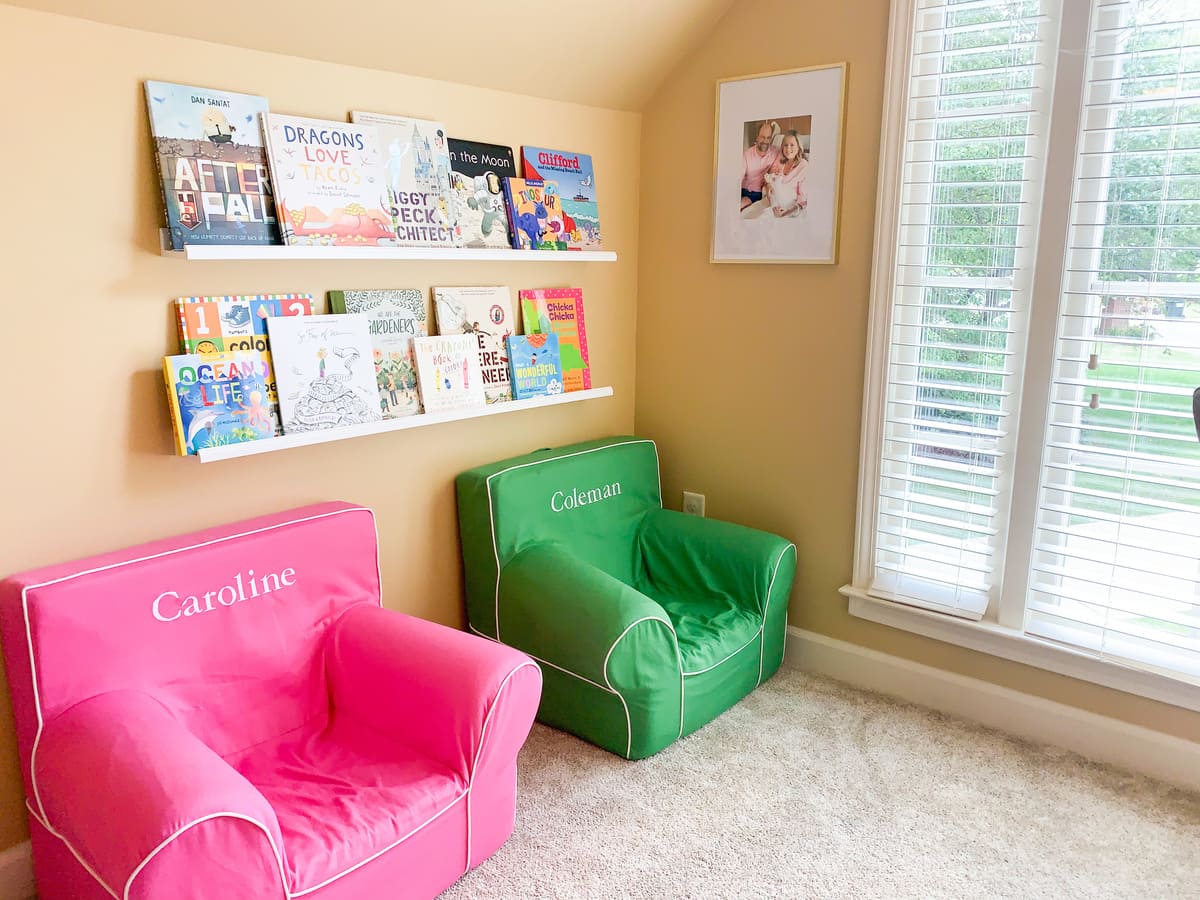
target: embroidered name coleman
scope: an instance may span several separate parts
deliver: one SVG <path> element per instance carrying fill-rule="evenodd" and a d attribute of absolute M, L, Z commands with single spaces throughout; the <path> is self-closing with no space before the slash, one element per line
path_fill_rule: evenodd
<path fill-rule="evenodd" d="M 621 486 L 619 482 L 613 483 L 582 491 L 574 487 L 569 494 L 562 491 L 557 491 L 551 496 L 550 505 L 552 511 L 559 512 L 605 500 L 621 494 Z"/>
<path fill-rule="evenodd" d="M 156 597 L 152 605 L 153 616 L 159 621 L 168 622 L 215 610 L 214 604 L 229 607 L 246 600 L 266 595 L 283 587 L 294 586 L 296 571 L 288 566 L 277 573 L 269 573 L 257 578 L 252 570 L 236 574 L 231 584 L 199 594 L 190 594 L 182 597 L 177 591 L 166 591 Z"/>

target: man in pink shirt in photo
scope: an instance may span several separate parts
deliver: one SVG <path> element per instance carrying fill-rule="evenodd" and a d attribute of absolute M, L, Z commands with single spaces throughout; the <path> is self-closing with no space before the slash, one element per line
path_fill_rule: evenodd
<path fill-rule="evenodd" d="M 764 177 L 771 166 L 777 162 L 780 156 L 780 149 L 772 144 L 774 130 L 770 121 L 762 121 L 757 131 L 755 143 L 746 148 L 743 154 L 743 178 L 741 184 L 741 197 L 740 206 L 742 210 L 763 199 Z"/>

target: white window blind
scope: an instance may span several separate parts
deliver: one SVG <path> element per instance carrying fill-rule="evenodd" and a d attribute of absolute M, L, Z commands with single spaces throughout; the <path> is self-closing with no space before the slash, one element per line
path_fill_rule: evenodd
<path fill-rule="evenodd" d="M 1200 0 L 1098 0 L 1093 5 L 1084 102 L 1077 142 L 1077 162 L 1026 611 L 1026 632 L 1120 661 L 1200 677 L 1200 450 L 1191 415 L 1191 393 L 1200 383 L 1200 305 L 1187 302 L 1200 299 Z"/>
<path fill-rule="evenodd" d="M 1056 21 L 1056 0 L 917 0 L 912 38 L 884 400 L 871 594 L 973 619 L 981 617 L 992 595 L 1005 529 L 1011 477 L 1014 407 L 1019 392 L 1042 172 Z"/>

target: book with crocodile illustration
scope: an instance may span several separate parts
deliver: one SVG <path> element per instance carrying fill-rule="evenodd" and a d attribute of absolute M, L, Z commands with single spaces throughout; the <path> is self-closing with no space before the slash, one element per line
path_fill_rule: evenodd
<path fill-rule="evenodd" d="M 368 315 L 346 314 L 277 318 L 268 319 L 282 426 L 285 434 L 382 421 L 381 397 L 376 388 Z"/>

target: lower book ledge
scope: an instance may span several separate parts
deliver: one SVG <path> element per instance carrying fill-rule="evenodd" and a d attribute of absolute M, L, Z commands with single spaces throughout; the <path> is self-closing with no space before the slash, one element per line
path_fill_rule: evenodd
<path fill-rule="evenodd" d="M 197 456 L 201 463 L 206 463 L 346 439 L 493 415 L 613 396 L 613 389 L 606 386 L 587 390 L 491 404 L 484 407 L 441 413 L 424 413 L 399 419 L 295 434 L 287 434 L 277 437 L 199 449 Z"/>

